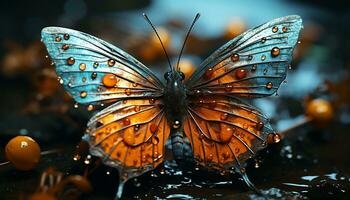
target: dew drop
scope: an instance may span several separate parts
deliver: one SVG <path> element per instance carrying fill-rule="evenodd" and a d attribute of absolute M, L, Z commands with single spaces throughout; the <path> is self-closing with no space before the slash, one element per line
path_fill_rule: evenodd
<path fill-rule="evenodd" d="M 73 65 L 75 63 L 75 59 L 73 57 L 69 57 L 67 60 L 67 64 L 69 65 Z"/>
<path fill-rule="evenodd" d="M 174 129 L 178 129 L 181 125 L 181 122 L 179 120 L 175 120 L 173 123 L 173 127 Z"/>
<path fill-rule="evenodd" d="M 142 157 L 142 162 L 146 162 L 147 161 L 147 157 L 148 156 L 144 155 Z"/>
<path fill-rule="evenodd" d="M 158 126 L 154 123 L 153 122 L 150 126 L 150 130 L 152 134 L 153 133 L 157 132 L 158 128 Z"/>
<path fill-rule="evenodd" d="M 136 112 L 140 111 L 140 106 L 135 106 L 134 109 L 135 113 Z"/>
<path fill-rule="evenodd" d="M 118 80 L 118 79 L 115 75 L 110 73 L 111 74 L 107 74 L 103 76 L 102 81 L 103 85 L 106 87 L 113 87 L 117 84 Z"/>
<path fill-rule="evenodd" d="M 60 84 L 63 84 L 64 83 L 63 79 L 59 77 L 58 79 Z"/>
<path fill-rule="evenodd" d="M 207 157 L 207 159 L 206 157 L 207 161 L 211 162 L 213 159 L 213 154 L 210 153 Z"/>
<path fill-rule="evenodd" d="M 264 123 L 260 121 L 261 122 L 256 123 L 256 129 L 258 130 L 262 130 L 264 126 Z"/>
<path fill-rule="evenodd" d="M 254 64 L 251 69 L 252 72 L 255 72 L 257 68 L 257 65 Z"/>
<path fill-rule="evenodd" d="M 129 96 L 131 94 L 131 90 L 129 89 L 125 89 L 125 94 Z"/>
<path fill-rule="evenodd" d="M 87 96 L 87 92 L 85 91 L 81 91 L 80 93 L 80 97 L 83 98 L 85 98 Z"/>
<path fill-rule="evenodd" d="M 109 67 L 110 66 L 111 67 L 115 65 L 115 60 L 111 59 L 109 59 L 107 63 Z"/>
<path fill-rule="evenodd" d="M 243 126 L 244 129 L 248 129 L 248 124 L 244 123 Z"/>
<path fill-rule="evenodd" d="M 74 106 L 74 108 L 78 108 L 79 107 L 78 103 L 75 103 Z"/>
<path fill-rule="evenodd" d="M 263 56 L 262 54 L 261 59 L 263 62 L 266 58 L 266 56 L 264 55 Z"/>
<path fill-rule="evenodd" d="M 272 90 L 273 84 L 270 82 L 269 82 L 266 84 L 266 88 L 270 90 L 271 88 Z"/>
<path fill-rule="evenodd" d="M 81 156 L 78 154 L 76 154 L 73 158 L 74 161 L 77 161 L 81 159 Z"/>
<path fill-rule="evenodd" d="M 248 60 L 252 60 L 253 58 L 252 54 L 251 56 L 250 54 L 248 57 Z"/>
<path fill-rule="evenodd" d="M 87 108 L 88 111 L 92 111 L 94 109 L 93 105 L 89 105 Z"/>
<path fill-rule="evenodd" d="M 60 36 L 56 36 L 55 39 L 56 42 L 61 42 L 62 38 Z"/>
<path fill-rule="evenodd" d="M 278 57 L 276 56 L 280 55 L 280 49 L 277 47 L 273 47 L 271 51 L 271 56 L 274 57 Z"/>
<path fill-rule="evenodd" d="M 138 85 L 138 83 L 133 83 L 132 85 L 133 87 L 137 87 Z"/>
<path fill-rule="evenodd" d="M 266 37 L 262 37 L 264 38 L 261 38 L 261 42 L 264 43 L 266 42 Z"/>
<path fill-rule="evenodd" d="M 87 165 L 91 163 L 91 155 L 87 155 L 87 156 L 84 161 L 85 164 Z"/>
<path fill-rule="evenodd" d="M 156 103 L 155 102 L 155 99 L 151 98 L 153 99 L 149 99 L 149 103 L 152 104 Z"/>
<path fill-rule="evenodd" d="M 82 77 L 82 82 L 86 82 L 87 78 L 86 77 Z"/>
<path fill-rule="evenodd" d="M 247 75 L 247 73 L 245 69 L 238 69 L 235 71 L 235 75 L 237 79 L 242 79 L 246 77 Z"/>
<path fill-rule="evenodd" d="M 86 69 L 86 64 L 85 63 L 81 63 L 79 66 L 79 68 L 82 72 L 83 71 Z"/>
<path fill-rule="evenodd" d="M 290 71 L 292 68 L 292 67 L 289 63 L 288 68 Z"/>
<path fill-rule="evenodd" d="M 221 132 L 219 136 L 221 142 L 225 142 L 225 143 L 230 141 L 233 135 L 233 133 L 232 128 L 228 127 L 227 127 L 222 130 L 221 128 Z"/>
<path fill-rule="evenodd" d="M 273 135 L 273 142 L 275 143 L 279 143 L 281 140 L 281 135 L 277 133 Z"/>
<path fill-rule="evenodd" d="M 72 87 L 73 86 L 71 82 L 69 82 L 68 85 L 68 87 Z"/>
<path fill-rule="evenodd" d="M 93 67 L 96 68 L 100 65 L 99 64 L 98 62 L 94 62 Z"/>
<path fill-rule="evenodd" d="M 66 40 L 68 40 L 70 37 L 70 35 L 68 34 L 64 34 L 63 38 Z"/>
<path fill-rule="evenodd" d="M 223 160 L 227 160 L 229 158 L 230 154 L 227 150 L 225 153 L 222 153 Z"/>
<path fill-rule="evenodd" d="M 208 68 L 205 73 L 206 78 L 209 79 L 212 77 L 214 71 L 213 68 Z"/>
<path fill-rule="evenodd" d="M 282 30 L 284 33 L 288 31 L 288 28 L 284 26 L 283 28 L 282 26 Z"/>
<path fill-rule="evenodd" d="M 233 87 L 232 85 L 228 84 L 226 84 L 225 87 L 225 91 L 228 92 L 232 91 Z"/>
<path fill-rule="evenodd" d="M 131 121 L 130 123 L 130 119 L 126 118 L 124 118 L 123 121 L 122 121 L 124 126 L 130 125 Z"/>
<path fill-rule="evenodd" d="M 240 57 L 239 54 L 235 53 L 231 56 L 231 61 L 234 62 L 238 61 Z"/>
<path fill-rule="evenodd" d="M 222 113 L 220 117 L 221 120 L 226 120 L 228 117 L 228 113 Z"/>
<path fill-rule="evenodd" d="M 69 49 L 69 45 L 65 44 L 64 45 L 63 44 L 61 48 L 63 49 L 61 50 L 68 50 Z"/>
<path fill-rule="evenodd" d="M 157 136 L 153 136 L 152 138 L 152 142 L 155 146 L 156 145 L 159 143 L 159 138 Z"/>
<path fill-rule="evenodd" d="M 259 168 L 260 166 L 259 162 L 257 160 L 254 165 L 255 168 Z"/>
<path fill-rule="evenodd" d="M 94 71 L 91 75 L 91 79 L 93 79 L 93 80 L 97 78 L 97 73 L 95 72 Z"/>
<path fill-rule="evenodd" d="M 137 123 L 134 127 L 134 130 L 137 131 L 140 129 L 140 125 L 138 124 Z"/>
<path fill-rule="evenodd" d="M 275 33 L 278 31 L 278 27 L 276 26 L 275 25 L 272 29 L 272 32 Z"/>

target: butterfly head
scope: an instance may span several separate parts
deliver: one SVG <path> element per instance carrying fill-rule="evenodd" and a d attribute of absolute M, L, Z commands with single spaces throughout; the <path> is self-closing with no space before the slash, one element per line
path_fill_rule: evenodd
<path fill-rule="evenodd" d="M 173 70 L 175 71 L 171 70 L 173 71 L 169 71 L 164 74 L 164 77 L 167 82 L 172 81 L 170 80 L 175 81 L 183 81 L 185 78 L 185 74 L 181 71 L 177 71 Z"/>

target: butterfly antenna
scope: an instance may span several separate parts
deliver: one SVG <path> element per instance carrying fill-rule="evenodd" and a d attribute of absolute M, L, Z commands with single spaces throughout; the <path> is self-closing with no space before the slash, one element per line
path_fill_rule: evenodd
<path fill-rule="evenodd" d="M 170 59 L 165 48 L 161 39 L 156 29 L 148 17 L 144 12 L 143 15 L 145 19 L 150 25 L 154 31 L 160 42 L 166 57 L 171 71 L 172 71 L 172 69 Z"/>
<path fill-rule="evenodd" d="M 199 19 L 200 15 L 201 14 L 197 13 L 187 33 L 185 38 L 180 52 L 178 58 L 176 68 L 177 70 L 181 70 L 179 68 L 179 64 L 184 48 L 188 38 L 194 26 L 194 25 L 198 19 Z"/>

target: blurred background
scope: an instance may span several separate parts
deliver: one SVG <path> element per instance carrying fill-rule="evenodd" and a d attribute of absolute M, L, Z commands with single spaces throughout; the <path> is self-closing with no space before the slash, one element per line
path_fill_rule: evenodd
<path fill-rule="evenodd" d="M 81 173 L 87 168 L 82 159 L 73 160 L 76 145 L 80 142 L 88 119 L 96 111 L 90 111 L 84 106 L 74 107 L 75 102 L 63 91 L 50 60 L 46 58 L 47 52 L 40 40 L 41 28 L 48 26 L 59 26 L 79 30 L 98 37 L 115 45 L 126 51 L 150 68 L 163 80 L 163 74 L 168 67 L 161 47 L 151 28 L 141 14 L 146 12 L 157 29 L 174 63 L 177 58 L 186 32 L 196 13 L 201 13 L 201 17 L 195 26 L 186 46 L 181 64 L 181 68 L 188 77 L 202 61 L 216 49 L 234 37 L 246 30 L 278 17 L 293 14 L 301 15 L 304 22 L 304 28 L 301 34 L 300 42 L 294 52 L 294 59 L 286 80 L 281 86 L 276 96 L 248 101 L 258 107 L 271 118 L 272 123 L 276 130 L 285 134 L 282 142 L 271 146 L 259 159 L 259 165 L 248 168 L 248 173 L 256 186 L 277 199 L 349 199 L 350 183 L 349 135 L 350 121 L 350 38 L 350 9 L 339 0 L 328 1 L 290 0 L 239 1 L 223 0 L 209 1 L 189 0 L 133 0 L 123 1 L 73 0 L 51 1 L 39 0 L 35 1 L 5 0 L 0 7 L 0 82 L 1 86 L 0 99 L 1 104 L 0 113 L 0 160 L 5 162 L 4 147 L 9 140 L 18 135 L 27 135 L 35 139 L 40 145 L 42 150 L 61 149 L 63 153 L 43 157 L 39 164 L 33 171 L 25 172 L 16 171 L 11 165 L 0 166 L 0 195 L 6 199 L 24 199 L 36 191 L 40 176 L 45 169 L 51 166 L 67 175 L 74 173 Z M 220 178 L 208 172 L 198 172 L 192 169 L 185 170 L 174 168 L 168 163 L 153 172 L 148 173 L 126 185 L 124 197 L 128 199 L 253 199 L 257 197 L 245 187 L 243 182 L 238 177 L 234 179 L 225 177 Z M 118 183 L 115 170 L 102 166 L 89 178 L 94 191 L 79 197 L 83 199 L 111 199 Z M 304 123 L 307 116 L 318 116 L 317 111 L 306 112 L 308 105 L 316 99 L 322 99 L 331 105 L 327 120 L 314 120 L 310 123 Z"/>

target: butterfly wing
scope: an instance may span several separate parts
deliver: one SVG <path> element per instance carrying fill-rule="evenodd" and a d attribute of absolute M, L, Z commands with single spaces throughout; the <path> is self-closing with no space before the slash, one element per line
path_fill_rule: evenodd
<path fill-rule="evenodd" d="M 233 39 L 216 51 L 203 62 L 198 69 L 187 82 L 186 84 L 190 94 L 228 94 L 240 97 L 258 97 L 267 96 L 275 93 L 286 76 L 286 72 L 291 61 L 293 49 L 298 39 L 299 33 L 302 27 L 302 21 L 299 16 L 293 15 L 276 19 L 257 27 L 247 31 Z"/>
<path fill-rule="evenodd" d="M 94 155 L 102 158 L 103 162 L 107 165 L 117 168 L 119 172 L 123 177 L 121 178 L 126 180 L 150 170 L 153 169 L 163 161 L 165 150 L 165 143 L 169 135 L 170 129 L 165 116 L 163 103 L 161 99 L 141 99 L 136 99 L 120 100 L 98 113 L 89 121 L 88 126 L 87 133 L 83 138 L 89 142 L 90 146 L 90 152 Z"/>
<path fill-rule="evenodd" d="M 204 166 L 216 168 L 221 170 L 234 168 L 239 169 L 243 168 L 246 160 L 254 156 L 256 152 L 265 147 L 267 139 L 269 133 L 273 133 L 267 117 L 254 108 L 232 97 L 226 96 L 219 96 L 215 97 L 209 96 L 192 97 L 189 101 L 187 116 L 184 121 L 184 131 L 186 136 L 190 141 L 192 147 L 194 156 L 198 163 Z"/>
<path fill-rule="evenodd" d="M 87 104 L 85 103 L 95 104 L 103 102 L 113 102 L 123 98 L 138 97 L 156 97 L 162 94 L 163 85 L 155 75 L 145 66 L 127 53 L 116 47 L 91 35 L 77 31 L 69 29 L 57 27 L 47 27 L 42 30 L 42 40 L 45 44 L 49 54 L 56 66 L 56 70 L 61 82 L 70 95 L 79 103 Z"/>

